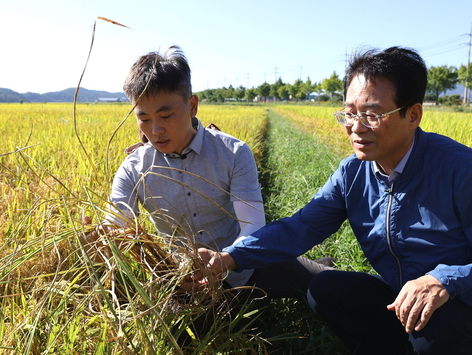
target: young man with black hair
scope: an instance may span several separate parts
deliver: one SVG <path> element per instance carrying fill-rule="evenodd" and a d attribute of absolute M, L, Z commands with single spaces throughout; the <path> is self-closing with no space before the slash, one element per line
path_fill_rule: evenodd
<path fill-rule="evenodd" d="M 343 160 L 324 186 L 307 205 L 292 216 L 269 224 L 220 253 L 205 249 L 199 250 L 202 259 L 217 273 L 225 270 L 263 267 L 302 254 L 332 235 L 347 218 L 366 256 L 379 275 L 332 270 L 317 274 L 309 284 L 308 299 L 312 306 L 356 354 L 404 354 L 414 351 L 420 354 L 472 354 L 472 149 L 446 137 L 422 131 L 419 127 L 427 80 L 427 69 L 421 57 L 413 50 L 393 46 L 381 52 L 370 51 L 354 57 L 347 70 L 345 81 L 345 108 L 335 113 L 337 120 L 345 127 L 355 154 Z"/>
<path fill-rule="evenodd" d="M 163 54 L 154 52 L 140 57 L 132 67 L 123 89 L 133 105 L 142 139 L 145 143 L 128 155 L 115 174 L 110 197 L 112 212 L 107 215 L 108 223 L 120 226 L 130 224 L 138 212 L 138 202 L 149 212 L 152 220 L 159 231 L 175 238 L 192 238 L 192 242 L 198 246 L 207 246 L 219 251 L 232 244 L 239 237 L 250 234 L 265 224 L 264 210 L 255 160 L 247 144 L 216 129 L 205 128 L 196 117 L 198 108 L 198 97 L 192 94 L 190 69 L 181 48 L 173 46 Z M 271 297 L 285 297 L 304 298 L 311 277 L 327 267 L 303 257 L 295 257 L 267 269 L 249 270 L 238 273 L 231 272 L 225 280 L 231 286 L 254 285 L 263 289 Z"/>

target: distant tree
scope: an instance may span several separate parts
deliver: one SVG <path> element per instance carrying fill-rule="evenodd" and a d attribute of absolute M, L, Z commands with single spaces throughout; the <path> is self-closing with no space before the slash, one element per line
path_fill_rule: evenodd
<path fill-rule="evenodd" d="M 283 85 L 278 88 L 278 93 L 277 91 L 278 97 L 282 100 L 288 100 L 290 95 L 290 85 L 288 84 L 284 84 L 286 85 Z"/>
<path fill-rule="evenodd" d="M 289 86 L 289 89 L 291 97 L 297 101 L 303 96 L 301 93 L 301 87 L 302 89 L 303 82 L 301 79 L 297 79 L 293 84 Z"/>
<path fill-rule="evenodd" d="M 241 86 L 240 86 L 236 89 L 235 90 L 235 97 L 237 100 L 238 101 L 242 100 L 245 96 L 246 91 L 245 87 Z"/>
<path fill-rule="evenodd" d="M 271 85 L 270 90 L 270 96 L 272 96 L 277 100 L 281 99 L 281 97 L 279 95 L 279 88 L 283 86 L 284 84 L 281 78 L 279 76 L 279 78 L 275 83 Z"/>
<path fill-rule="evenodd" d="M 307 79 L 304 84 L 306 88 L 310 90 L 310 93 L 313 89 L 313 84 L 310 78 L 311 77 L 307 77 Z"/>
<path fill-rule="evenodd" d="M 310 93 L 312 93 L 313 89 L 313 85 L 309 77 L 308 77 L 306 81 L 301 85 L 299 93 L 299 98 L 302 99 L 302 100 L 307 98 Z"/>
<path fill-rule="evenodd" d="M 458 82 L 465 86 L 465 87 L 472 88 L 472 63 L 468 65 L 468 71 L 467 69 L 467 65 L 461 65 L 457 71 L 458 78 Z"/>
<path fill-rule="evenodd" d="M 257 96 L 257 92 L 256 89 L 252 88 L 251 89 L 247 89 L 245 93 L 245 97 L 248 102 L 252 102 L 255 98 Z"/>
<path fill-rule="evenodd" d="M 341 79 L 339 79 L 339 78 L 335 71 L 334 71 L 332 75 L 330 77 L 323 80 L 320 85 L 323 90 L 333 99 L 336 97 L 336 93 L 341 93 L 343 89 L 343 83 Z"/>
<path fill-rule="evenodd" d="M 439 102 L 448 106 L 460 105 L 461 103 L 461 98 L 459 94 L 455 94 L 451 95 L 443 96 L 439 98 Z"/>
<path fill-rule="evenodd" d="M 236 95 L 234 87 L 231 85 L 222 93 L 225 99 L 226 98 L 235 98 Z"/>
<path fill-rule="evenodd" d="M 444 65 L 442 66 L 430 67 L 428 70 L 428 76 L 427 91 L 434 95 L 436 105 L 440 104 L 439 103 L 439 98 L 440 94 L 450 89 L 454 88 L 457 82 L 457 71 L 455 67 L 451 66 Z"/>
<path fill-rule="evenodd" d="M 267 98 L 270 94 L 270 84 L 269 84 L 266 81 L 257 88 L 257 91 L 258 95 L 262 97 L 266 103 Z"/>
<path fill-rule="evenodd" d="M 216 102 L 220 102 L 220 103 L 225 101 L 225 96 L 223 95 L 224 91 L 224 90 L 219 89 L 218 91 L 217 89 L 216 98 Z"/>
<path fill-rule="evenodd" d="M 472 63 L 467 66 L 468 65 L 461 65 L 457 72 L 458 76 L 458 82 L 460 82 L 465 87 L 469 88 L 469 93 L 468 95 L 469 101 L 472 96 Z M 464 96 L 464 103 L 466 103 L 466 99 Z"/>
<path fill-rule="evenodd" d="M 316 83 L 312 84 L 312 91 L 317 93 L 321 93 L 322 91 L 321 83 L 314 82 Z"/>
<path fill-rule="evenodd" d="M 209 91 L 208 89 L 200 92 L 197 92 L 196 94 L 198 97 L 200 101 L 206 100 L 208 96 L 208 91 Z"/>

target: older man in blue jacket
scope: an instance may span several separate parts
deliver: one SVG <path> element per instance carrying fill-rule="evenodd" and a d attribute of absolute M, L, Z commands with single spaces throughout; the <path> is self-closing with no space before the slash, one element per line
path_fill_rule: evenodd
<path fill-rule="evenodd" d="M 334 270 L 322 272 L 313 278 L 308 291 L 308 298 L 313 307 L 356 354 L 401 354 L 413 351 L 420 354 L 472 354 L 472 149 L 443 136 L 424 132 L 419 128 L 427 79 L 427 69 L 421 57 L 413 50 L 395 47 L 380 52 L 370 51 L 352 58 L 345 80 L 346 100 L 344 109 L 335 113 L 337 119 L 345 128 L 356 154 L 343 160 L 324 186 L 307 205 L 292 216 L 272 223 L 218 254 L 201 248 L 200 255 L 216 273 L 226 269 L 257 268 L 302 254 L 338 230 L 344 220 L 348 220 L 367 258 L 379 275 Z"/>

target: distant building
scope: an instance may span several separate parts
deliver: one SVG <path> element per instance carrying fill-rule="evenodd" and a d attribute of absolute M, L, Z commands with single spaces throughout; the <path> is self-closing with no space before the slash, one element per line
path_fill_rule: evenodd
<path fill-rule="evenodd" d="M 121 99 L 119 98 L 99 98 L 95 101 L 98 102 L 110 103 L 115 102 L 121 102 Z"/>

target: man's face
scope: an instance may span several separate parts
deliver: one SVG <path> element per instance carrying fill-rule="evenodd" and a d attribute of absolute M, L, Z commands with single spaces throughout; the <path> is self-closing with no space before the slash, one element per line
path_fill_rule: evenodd
<path fill-rule="evenodd" d="M 145 135 L 151 144 L 158 150 L 163 153 L 175 153 L 180 154 L 190 143 L 196 131 L 192 127 L 191 119 L 197 114 L 198 100 L 197 96 L 191 96 L 187 101 L 177 92 L 165 92 L 165 91 L 146 97 L 142 97 L 138 102 L 134 110 L 136 115 L 139 128 Z"/>
<path fill-rule="evenodd" d="M 357 120 L 352 127 L 346 127 L 353 149 L 358 159 L 363 160 L 376 161 L 389 175 L 410 147 L 413 140 L 415 130 L 421 118 L 421 105 L 417 104 L 407 111 L 405 117 L 401 117 L 398 111 L 380 119 L 380 125 L 376 128 L 367 128 Z M 346 97 L 346 111 L 354 113 L 370 111 L 379 115 L 393 110 L 397 108 L 394 100 L 396 92 L 394 85 L 387 79 L 380 77 L 367 81 L 363 75 L 357 75 L 352 80 L 347 90 Z M 420 110 L 419 119 L 417 114 L 416 110 Z"/>

